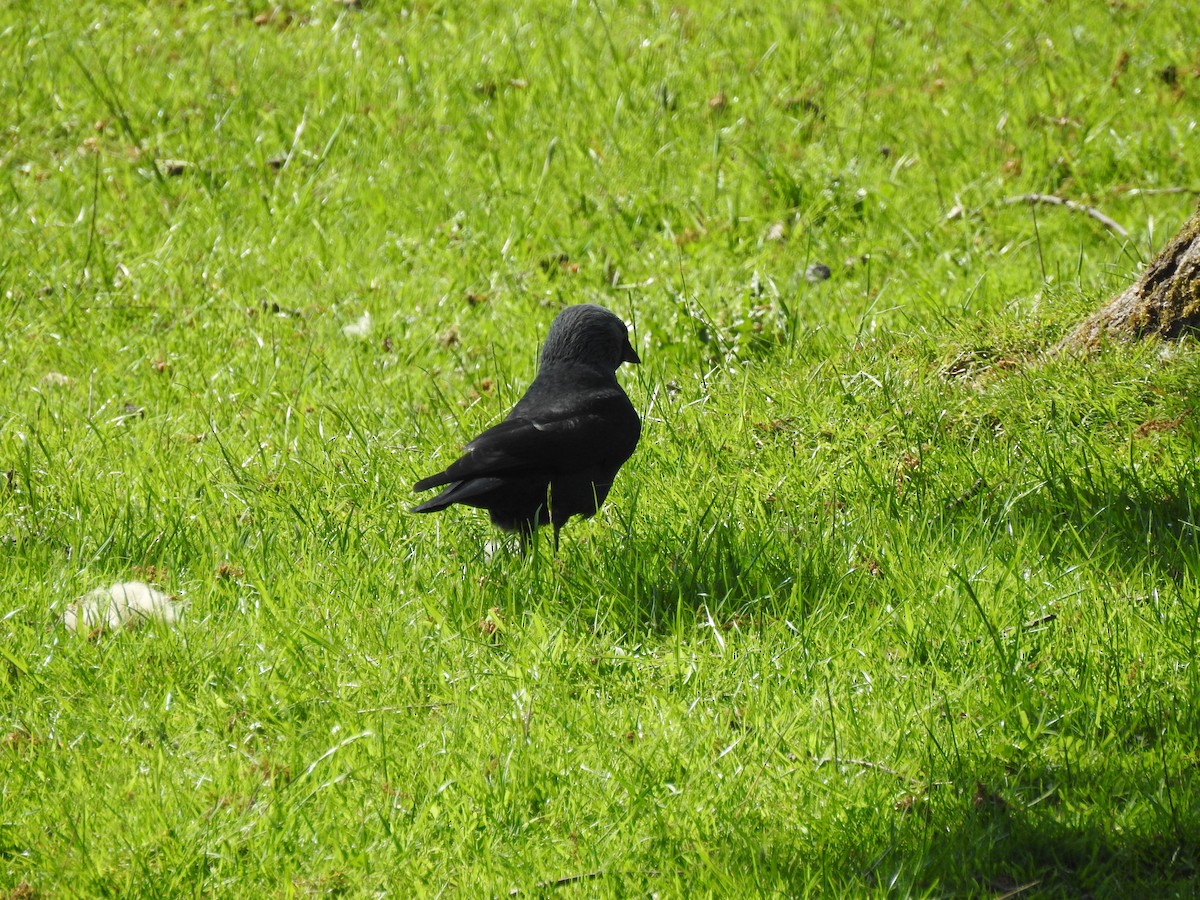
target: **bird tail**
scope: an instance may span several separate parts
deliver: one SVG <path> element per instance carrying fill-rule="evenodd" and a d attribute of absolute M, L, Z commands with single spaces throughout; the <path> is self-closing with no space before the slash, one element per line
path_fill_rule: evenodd
<path fill-rule="evenodd" d="M 487 506 L 486 499 L 493 492 L 504 485 L 503 480 L 498 478 L 474 478 L 452 483 L 438 495 L 417 506 L 410 508 L 410 512 L 421 513 L 438 511 L 456 503 L 461 503 L 472 506 Z M 436 482 L 427 486 L 428 488 L 446 483 L 435 481 L 441 476 L 434 476 L 416 484 L 413 490 L 423 490 L 422 486 L 431 481 Z"/>
<path fill-rule="evenodd" d="M 447 473 L 444 471 L 435 475 L 429 476 L 420 480 L 414 484 L 413 488 L 414 492 L 419 492 L 450 483 L 454 478 L 447 477 Z"/>
<path fill-rule="evenodd" d="M 455 502 L 453 498 L 447 499 L 448 490 L 423 503 L 413 507 L 410 507 L 409 512 L 416 513 L 426 513 L 439 511 L 446 508 Z"/>

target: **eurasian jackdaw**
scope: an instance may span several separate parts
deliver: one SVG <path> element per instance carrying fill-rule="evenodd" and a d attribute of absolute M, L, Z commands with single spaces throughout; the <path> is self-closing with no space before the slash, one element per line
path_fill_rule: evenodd
<path fill-rule="evenodd" d="M 632 455 L 640 436 L 641 420 L 614 375 L 623 362 L 640 363 L 623 322 L 613 312 L 591 303 L 567 307 L 552 321 L 541 355 L 540 367 L 533 383 L 504 420 L 464 445 L 465 454 L 442 472 L 416 482 L 415 492 L 448 485 L 439 495 L 415 507 L 411 512 L 435 512 L 457 503 L 488 510 L 493 523 L 504 530 L 518 532 L 523 551 L 538 526 L 552 525 L 556 552 L 560 530 L 571 515 L 592 516 L 602 504 L 621 465 Z"/>

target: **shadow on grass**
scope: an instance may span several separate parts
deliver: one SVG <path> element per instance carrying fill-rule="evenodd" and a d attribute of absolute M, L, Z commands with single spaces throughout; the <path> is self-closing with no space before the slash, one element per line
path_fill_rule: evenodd
<path fill-rule="evenodd" d="M 827 845 L 780 829 L 780 817 L 753 814 L 737 833 L 724 835 L 710 846 L 711 863 L 735 883 L 751 874 L 758 886 L 796 897 L 826 891 L 834 895 L 858 892 L 921 896 L 1002 897 L 1026 896 L 1075 898 L 1192 897 L 1200 890 L 1200 820 L 1197 807 L 1176 811 L 1172 833 L 1127 833 L 1097 816 L 1087 821 L 1064 822 L 1075 814 L 1059 806 L 1020 806 L 978 784 L 972 789 L 960 791 L 948 802 L 934 800 L 904 813 L 880 809 L 847 810 L 838 830 Z"/>
<path fill-rule="evenodd" d="M 1188 471 L 1142 476 L 1133 465 L 1112 466 L 1096 461 L 1067 477 L 1061 469 L 1045 476 L 1044 487 L 1020 505 L 1017 518 L 1026 520 L 1047 542 L 1046 552 L 1065 561 L 1102 560 L 1110 563 L 1123 576 L 1158 572 L 1177 583 L 1200 577 L 1200 524 L 1193 498 L 1200 498 L 1200 472 Z"/>
<path fill-rule="evenodd" d="M 735 523 L 708 514 L 689 531 L 663 535 L 645 534 L 627 539 L 634 548 L 623 557 L 621 566 L 588 566 L 578 568 L 571 574 L 581 592 L 592 591 L 613 597 L 628 627 L 656 631 L 673 628 L 681 616 L 711 619 L 719 624 L 782 614 L 803 617 L 832 590 L 841 589 L 827 548 L 818 542 L 805 546 L 789 536 L 785 529 L 749 534 Z"/>
<path fill-rule="evenodd" d="M 1052 812 L 1038 807 L 1019 807 L 978 784 L 958 819 L 941 828 L 942 836 L 929 841 L 924 857 L 913 872 L 913 886 L 961 894 L 1007 894 L 1023 888 L 1038 896 L 1088 897 L 1191 896 L 1200 882 L 1200 818 L 1195 807 L 1176 811 L 1174 833 L 1137 834 L 1119 831 L 1096 810 L 1089 821 L 1066 822 L 1075 814 L 1060 808 Z"/>

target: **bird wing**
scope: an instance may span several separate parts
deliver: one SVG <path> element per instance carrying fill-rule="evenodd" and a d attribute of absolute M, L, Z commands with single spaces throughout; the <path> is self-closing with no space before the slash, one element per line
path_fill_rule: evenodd
<path fill-rule="evenodd" d="M 549 475 L 586 469 L 607 461 L 621 462 L 631 454 L 640 432 L 640 423 L 624 393 L 594 399 L 582 410 L 577 407 L 560 415 L 512 416 L 476 437 L 464 447 L 464 455 L 442 472 L 416 482 L 414 490 L 419 491 L 460 481 L 537 472 Z"/>

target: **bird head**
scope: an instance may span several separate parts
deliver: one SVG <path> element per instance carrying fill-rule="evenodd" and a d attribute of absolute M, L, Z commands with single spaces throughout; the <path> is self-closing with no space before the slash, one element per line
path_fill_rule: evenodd
<path fill-rule="evenodd" d="M 552 321 L 542 352 L 542 365 L 565 362 L 601 368 L 613 372 L 625 362 L 640 363 L 640 359 L 630 342 L 627 328 L 622 320 L 609 310 L 594 304 L 581 304 L 567 307 Z"/>

